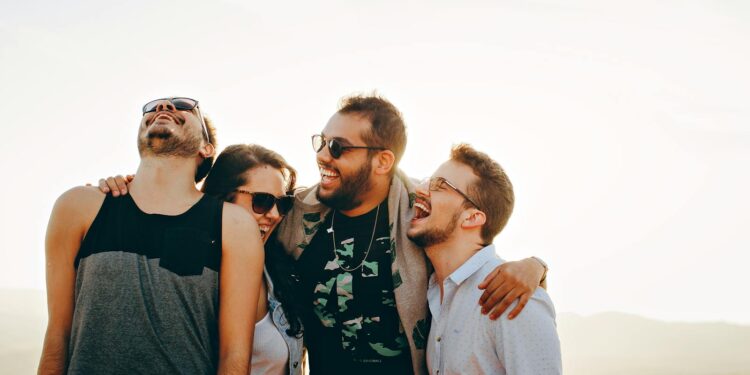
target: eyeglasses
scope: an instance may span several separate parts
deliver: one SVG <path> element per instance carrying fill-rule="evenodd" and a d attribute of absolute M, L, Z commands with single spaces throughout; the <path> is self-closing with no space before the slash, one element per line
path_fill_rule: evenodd
<path fill-rule="evenodd" d="M 387 148 L 382 147 L 360 146 L 346 146 L 342 145 L 340 140 L 334 139 L 327 139 L 322 135 L 312 135 L 312 144 L 313 148 L 316 153 L 322 150 L 324 146 L 328 146 L 331 155 L 334 159 L 338 159 L 346 149 L 365 149 L 386 150 Z"/>
<path fill-rule="evenodd" d="M 267 213 L 276 205 L 279 215 L 284 216 L 290 211 L 293 205 L 293 201 L 294 197 L 291 195 L 285 195 L 277 197 L 272 194 L 263 192 L 251 192 L 239 189 L 234 191 L 236 193 L 249 194 L 252 198 L 252 210 L 257 214 L 262 215 Z"/>
<path fill-rule="evenodd" d="M 459 189 L 453 184 L 444 178 L 442 177 L 432 177 L 424 180 L 422 183 L 429 183 L 429 191 L 439 191 L 442 185 L 445 184 L 453 190 L 458 193 L 478 209 L 482 210 L 481 209 L 478 204 L 477 204 L 466 194 Z"/>
<path fill-rule="evenodd" d="M 170 102 L 178 111 L 190 111 L 196 108 L 203 128 L 204 137 L 207 142 L 209 139 L 208 130 L 204 119 L 198 105 L 198 101 L 190 98 L 182 97 L 176 97 L 174 98 L 164 98 L 153 100 L 145 104 L 142 109 L 143 115 L 147 113 L 155 112 L 158 106 L 159 102 L 166 100 Z"/>

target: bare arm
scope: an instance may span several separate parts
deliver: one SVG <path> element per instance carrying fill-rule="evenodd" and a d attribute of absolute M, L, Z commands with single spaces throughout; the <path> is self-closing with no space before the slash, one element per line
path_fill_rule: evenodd
<path fill-rule="evenodd" d="M 546 278 L 544 266 L 534 258 L 527 258 L 520 261 L 505 262 L 492 271 L 478 287 L 485 290 L 479 302 L 482 306 L 482 314 L 490 313 L 490 319 L 497 319 L 514 301 L 519 300 L 518 304 L 508 315 L 509 320 L 515 318 L 523 309 L 539 285 L 546 289 Z"/>
<path fill-rule="evenodd" d="M 258 299 L 263 275 L 264 253 L 257 224 L 250 214 L 240 207 L 227 203 L 224 207 L 222 235 L 222 257 L 220 274 L 219 339 L 219 365 L 218 374 L 248 374 L 249 370 Z"/>
<path fill-rule="evenodd" d="M 74 261 L 80 245 L 104 198 L 96 189 L 79 187 L 70 190 L 62 195 L 56 202 L 49 220 L 45 242 L 47 301 L 49 318 L 38 370 L 38 374 L 64 374 L 67 369 L 68 346 L 74 307 L 74 294 L 75 276 Z"/>

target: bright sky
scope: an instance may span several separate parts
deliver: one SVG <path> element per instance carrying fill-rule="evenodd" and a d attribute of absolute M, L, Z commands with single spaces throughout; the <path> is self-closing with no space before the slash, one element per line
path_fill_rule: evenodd
<path fill-rule="evenodd" d="M 750 242 L 747 236 L 750 182 L 750 3 L 743 1 L 631 1 L 565 0 L 527 1 L 257 2 L 233 1 L 191 2 L 133 1 L 116 3 L 95 1 L 29 2 L 3 0 L 0 4 L 0 113 L 5 141 L 0 152 L 5 179 L 0 196 L 0 255 L 5 261 L 0 288 L 44 288 L 43 234 L 54 199 L 67 189 L 109 175 L 136 171 L 138 160 L 136 134 L 142 104 L 154 98 L 177 95 L 196 98 L 218 126 L 220 147 L 235 143 L 259 143 L 282 153 L 300 171 L 302 184 L 314 184 L 318 177 L 309 136 L 321 130 L 343 95 L 377 90 L 403 110 L 410 138 L 401 168 L 414 177 L 428 176 L 446 158 L 451 144 L 466 141 L 489 153 L 506 168 L 516 188 L 517 206 L 508 226 L 496 240 L 501 256 L 511 260 L 537 254 L 550 264 L 550 291 L 559 311 L 585 314 L 613 310 L 669 320 L 723 320 L 750 324 L 750 300 L 746 297 Z"/>

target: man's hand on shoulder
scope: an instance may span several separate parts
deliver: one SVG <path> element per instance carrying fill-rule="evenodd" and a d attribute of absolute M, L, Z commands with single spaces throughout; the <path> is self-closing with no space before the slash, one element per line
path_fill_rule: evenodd
<path fill-rule="evenodd" d="M 513 319 L 521 312 L 528 301 L 545 276 L 545 268 L 535 258 L 528 258 L 520 261 L 512 261 L 503 263 L 490 273 L 478 287 L 485 290 L 481 296 L 479 302 L 482 307 L 482 314 L 489 313 L 492 320 L 497 319 L 515 300 L 520 301 L 508 315 L 508 319 Z"/>
<path fill-rule="evenodd" d="M 128 192 L 128 186 L 133 180 L 135 176 L 131 174 L 126 176 L 119 175 L 112 177 L 103 178 L 99 180 L 98 184 L 98 188 L 101 192 L 106 194 L 111 193 L 115 197 L 122 195 L 126 195 Z M 91 186 L 89 183 L 87 186 Z"/>

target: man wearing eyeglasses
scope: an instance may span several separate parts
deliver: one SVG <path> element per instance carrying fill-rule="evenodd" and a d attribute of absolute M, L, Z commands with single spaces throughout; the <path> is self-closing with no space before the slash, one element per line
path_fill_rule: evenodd
<path fill-rule="evenodd" d="M 354 96 L 344 100 L 341 107 L 331 118 L 322 133 L 311 137 L 321 176 L 319 184 L 296 194 L 295 206 L 280 226 L 278 237 L 296 259 L 305 343 L 309 353 L 311 374 L 426 374 L 425 349 L 430 326 L 427 302 L 428 266 L 423 250 L 407 239 L 406 234 L 413 213 L 414 183 L 396 169 L 406 147 L 405 127 L 400 112 L 389 102 L 377 96 Z M 517 315 L 545 273 L 545 268 L 536 260 L 529 259 L 519 262 L 509 262 L 489 276 L 483 287 L 489 286 L 482 300 L 486 311 L 496 316 L 520 296 L 522 300 L 511 314 Z M 472 303 L 478 306 L 479 297 Z"/>
<path fill-rule="evenodd" d="M 202 116 L 197 101 L 187 98 L 165 98 L 146 103 L 138 132 L 139 166 L 126 197 L 116 199 L 90 187 L 74 187 L 58 199 L 51 215 L 46 237 L 46 262 L 49 320 L 39 367 L 39 374 L 123 374 L 146 373 L 171 374 L 247 374 L 250 356 L 261 272 L 263 268 L 263 252 L 257 224 L 245 210 L 202 194 L 194 184 L 205 177 L 214 158 L 215 132 Z"/>
<path fill-rule="evenodd" d="M 543 288 L 537 289 L 520 316 L 512 321 L 504 319 L 494 322 L 479 314 L 480 307 L 475 302 L 482 293 L 477 287 L 487 275 L 503 262 L 496 254 L 492 240 L 505 226 L 513 210 L 514 196 L 512 184 L 500 165 L 484 154 L 463 143 L 452 148 L 451 159 L 440 166 L 430 179 L 420 184 L 416 189 L 415 212 L 407 234 L 410 239 L 423 248 L 435 269 L 429 280 L 428 299 L 432 320 L 427 347 L 427 364 L 430 374 L 521 374 L 550 375 L 562 373 L 559 341 L 556 330 L 554 305 Z"/>

